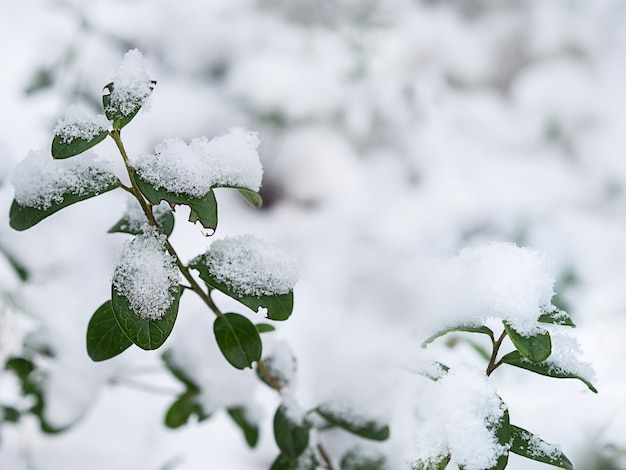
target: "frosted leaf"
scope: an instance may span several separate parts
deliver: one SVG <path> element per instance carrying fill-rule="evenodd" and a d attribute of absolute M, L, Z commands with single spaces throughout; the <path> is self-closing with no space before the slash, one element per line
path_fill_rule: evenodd
<path fill-rule="evenodd" d="M 293 396 L 288 391 L 283 391 L 282 396 L 282 401 L 281 405 L 283 409 L 284 414 L 287 419 L 296 426 L 301 426 L 305 423 L 307 414 L 306 410 L 301 407 Z"/>
<path fill-rule="evenodd" d="M 67 143 L 78 138 L 86 140 L 91 140 L 97 135 L 110 128 L 110 123 L 104 115 L 91 116 L 79 107 L 73 105 L 68 108 L 63 119 L 59 119 L 57 125 L 54 129 L 54 134 L 62 138 L 63 143 Z"/>
<path fill-rule="evenodd" d="M 264 360 L 267 366 L 276 379 L 281 384 L 293 384 L 297 369 L 297 360 L 291 348 L 287 342 L 283 340 L 279 340 L 272 344 L 266 358 Z"/>
<path fill-rule="evenodd" d="M 145 226 L 149 225 L 148 219 L 136 199 L 128 197 L 126 209 L 123 216 L 126 220 L 125 230 L 136 233 L 141 231 Z M 158 220 L 166 213 L 171 211 L 169 204 L 163 201 L 158 205 L 152 207 L 154 217 Z"/>
<path fill-rule="evenodd" d="M 132 311 L 143 319 L 155 320 L 163 317 L 174 300 L 179 284 L 178 270 L 174 259 L 166 250 L 166 237 L 151 227 L 146 227 L 145 232 L 137 236 L 133 240 L 126 242 L 122 248 L 118 262 L 113 275 L 113 285 L 117 292 L 126 298 Z"/>
<path fill-rule="evenodd" d="M 16 202 L 22 206 L 35 208 L 43 210 L 47 209 L 54 203 L 62 203 L 64 194 L 80 195 L 101 191 L 117 181 L 110 162 L 99 160 L 96 154 L 90 151 L 86 152 L 79 157 L 65 160 L 55 160 L 46 151 L 30 151 L 24 159 L 15 167 L 11 181 L 14 187 Z"/>
<path fill-rule="evenodd" d="M 537 436 L 538 435 L 533 435 L 528 442 L 528 446 L 527 453 L 531 456 L 546 456 L 557 461 L 562 454 L 561 449 L 559 447 L 544 441 Z"/>
<path fill-rule="evenodd" d="M 128 116 L 144 104 L 149 97 L 151 92 L 152 83 L 147 73 L 143 56 L 139 50 L 135 49 L 127 51 L 117 69 L 113 81 L 113 89 L 110 96 L 109 112 L 120 112 L 123 116 Z"/>
<path fill-rule="evenodd" d="M 555 281 L 549 269 L 550 265 L 545 255 L 533 249 L 517 246 L 511 243 L 493 243 L 489 245 L 461 250 L 458 256 L 450 259 L 433 277 L 437 283 L 432 290 L 435 294 L 435 308 L 439 313 L 434 330 L 439 331 L 461 325 L 478 327 L 495 318 L 507 321 L 522 336 L 530 336 L 538 331 L 537 319 L 541 314 L 555 310 L 551 300 L 554 294 L 553 288 Z"/>
<path fill-rule="evenodd" d="M 228 134 L 209 140 L 205 137 L 194 138 L 189 144 L 178 138 L 168 139 L 155 146 L 155 155 L 140 156 L 133 161 L 133 165 L 140 176 L 155 186 L 177 194 L 184 194 L 201 198 L 208 193 L 213 186 L 231 186 L 259 191 L 263 172 L 257 149 L 260 143 L 257 133 L 234 127 Z"/>
<path fill-rule="evenodd" d="M 242 235 L 213 242 L 207 252 L 193 260 L 191 264 L 205 264 L 213 277 L 219 282 L 224 284 L 237 294 L 242 296 L 246 295 L 259 296 L 266 295 L 270 296 L 286 294 L 292 291 L 298 276 L 298 269 L 295 256 L 284 251 L 252 235 Z"/>
<path fill-rule="evenodd" d="M 582 359 L 583 353 L 580 344 L 576 338 L 570 335 L 554 331 L 550 331 L 552 346 L 552 352 L 544 364 L 548 366 L 550 370 L 559 373 L 571 374 L 582 378 L 589 382 L 595 381 L 595 372 L 591 364 Z"/>
<path fill-rule="evenodd" d="M 480 470 L 494 466 L 500 456 L 507 452 L 508 448 L 500 444 L 493 429 L 502 418 L 506 409 L 483 371 L 467 367 L 460 367 L 450 371 L 437 382 L 430 382 L 430 396 L 425 397 L 423 408 L 427 419 L 417 430 L 415 439 L 417 451 L 416 462 L 429 463 L 437 462 L 450 453 L 457 464 L 463 465 L 466 470 Z"/>

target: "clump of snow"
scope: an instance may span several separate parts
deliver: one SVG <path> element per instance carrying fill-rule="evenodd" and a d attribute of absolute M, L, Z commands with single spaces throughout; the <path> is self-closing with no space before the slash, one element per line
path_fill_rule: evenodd
<path fill-rule="evenodd" d="M 555 280 L 550 271 L 550 264 L 545 255 L 533 249 L 517 246 L 511 243 L 493 243 L 488 245 L 462 249 L 457 257 L 449 259 L 433 277 L 436 283 L 434 290 L 437 314 L 435 329 L 439 331 L 461 325 L 480 326 L 494 318 L 507 321 L 520 335 L 529 336 L 538 331 L 537 320 L 540 315 L 555 309 L 551 302 Z"/>
<path fill-rule="evenodd" d="M 146 227 L 144 232 L 124 244 L 118 262 L 113 275 L 113 285 L 117 292 L 126 298 L 132 311 L 143 319 L 153 320 L 162 318 L 172 304 L 179 285 L 179 273 L 174 259 L 166 250 L 166 237 L 151 227 Z"/>
<path fill-rule="evenodd" d="M 90 151 L 86 152 L 79 157 L 63 160 L 55 160 L 45 151 L 39 150 L 29 152 L 25 158 L 15 167 L 11 181 L 15 190 L 15 199 L 19 205 L 45 210 L 55 203 L 62 203 L 65 195 L 69 194 L 81 196 L 85 194 L 103 191 L 117 180 L 110 162 L 99 160 L 96 154 Z"/>
<path fill-rule="evenodd" d="M 469 470 L 480 470 L 494 466 L 498 458 L 508 451 L 508 447 L 499 443 L 495 434 L 496 425 L 503 417 L 506 407 L 482 370 L 462 366 L 451 370 L 439 380 L 431 383 L 430 393 L 423 402 L 423 410 L 426 420 L 416 431 L 415 440 L 416 448 L 415 465 L 439 463 L 449 453 L 456 463 Z"/>
<path fill-rule="evenodd" d="M 551 329 L 550 334 L 552 345 L 552 352 L 549 358 L 545 362 L 549 369 L 558 373 L 571 374 L 584 379 L 589 382 L 595 381 L 595 372 L 591 364 L 582 359 L 583 355 L 582 349 L 580 344 L 576 338 L 568 334 L 555 331 Z"/>
<path fill-rule="evenodd" d="M 304 424 L 307 416 L 306 410 L 302 408 L 291 393 L 285 393 L 284 390 L 281 396 L 282 401 L 281 404 L 284 415 L 287 419 L 296 426 L 300 426 Z"/>
<path fill-rule="evenodd" d="M 155 147 L 155 155 L 140 156 L 133 161 L 133 165 L 141 177 L 150 182 L 158 188 L 163 188 L 168 191 L 198 197 L 206 195 L 213 186 L 230 186 L 249 189 L 255 191 L 260 189 L 263 172 L 257 149 L 260 143 L 257 133 L 238 128 L 231 128 L 228 134 L 209 140 L 205 137 L 194 138 L 189 144 L 178 138 L 167 139 Z"/>
<path fill-rule="evenodd" d="M 298 277 L 298 269 L 295 256 L 282 250 L 277 247 L 251 235 L 236 236 L 213 242 L 207 252 L 192 260 L 192 264 L 203 264 L 207 266 L 210 273 L 217 281 L 223 283 L 240 296 L 249 295 L 255 296 L 270 295 L 268 296 L 286 294 L 293 290 Z"/>
<path fill-rule="evenodd" d="M 54 130 L 54 134 L 61 137 L 64 143 L 68 143 L 75 139 L 79 139 L 90 140 L 102 132 L 107 131 L 110 127 L 110 123 L 103 114 L 94 116 L 90 115 L 80 108 L 72 104 L 68 109 L 63 119 L 59 119 L 57 124 Z"/>
<path fill-rule="evenodd" d="M 119 112 L 126 117 L 145 104 L 150 95 L 152 88 L 152 83 L 146 70 L 145 60 L 141 52 L 136 49 L 127 51 L 117 69 L 113 81 L 113 89 L 110 95 L 109 111 L 114 112 Z"/>

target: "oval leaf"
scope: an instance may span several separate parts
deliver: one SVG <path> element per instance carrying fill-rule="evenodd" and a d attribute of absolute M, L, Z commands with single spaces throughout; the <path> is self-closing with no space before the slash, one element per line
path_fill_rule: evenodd
<path fill-rule="evenodd" d="M 111 301 L 107 301 L 98 308 L 92 317 L 88 325 L 87 332 L 87 351 L 90 358 L 95 362 L 106 360 L 116 356 L 130 347 L 133 343 L 124 333 L 118 324 L 113 311 Z"/>
<path fill-rule="evenodd" d="M 132 342 L 144 350 L 151 350 L 156 349 L 164 343 L 172 330 L 177 316 L 180 298 L 183 289 L 179 288 L 172 303 L 162 319 L 158 319 L 154 320 L 141 318 L 132 311 L 126 298 L 117 292 L 114 286 L 112 289 L 112 305 L 115 317 L 121 329 Z"/>
<path fill-rule="evenodd" d="M 214 333 L 219 348 L 224 356 L 230 364 L 239 369 L 251 368 L 253 363 L 260 360 L 262 352 L 262 343 L 258 332 L 254 324 L 244 316 L 234 313 L 226 313 L 216 317 L 214 324 Z"/>
<path fill-rule="evenodd" d="M 240 295 L 231 290 L 228 286 L 214 279 L 210 273 L 206 265 L 202 263 L 192 263 L 189 267 L 198 271 L 202 280 L 211 288 L 216 289 L 241 303 L 256 312 L 261 308 L 267 309 L 267 318 L 272 320 L 281 321 L 287 320 L 291 315 L 294 303 L 293 290 L 285 294 L 272 296 L 264 295 L 265 296 Z"/>
<path fill-rule="evenodd" d="M 125 115 L 116 109 L 112 108 L 111 103 L 111 94 L 114 88 L 114 84 L 112 82 L 104 86 L 102 98 L 104 111 L 106 116 L 112 123 L 112 125 L 115 130 L 120 130 L 130 122 L 138 113 L 144 103 L 138 104 L 133 111 Z M 152 91 L 157 82 L 152 80 L 150 90 Z"/>
<path fill-rule="evenodd" d="M 449 328 L 441 331 L 433 335 L 424 341 L 421 346 L 422 348 L 426 348 L 428 344 L 432 343 L 436 339 L 446 334 L 453 332 L 466 332 L 486 334 L 490 337 L 493 342 L 494 338 L 494 335 L 492 330 L 485 326 L 481 326 L 477 327 L 473 326 L 460 325 L 455 327 Z"/>
<path fill-rule="evenodd" d="M 359 415 L 352 410 L 345 407 L 340 407 L 330 404 L 322 404 L 316 410 L 320 415 L 330 423 L 338 426 L 349 432 L 364 438 L 380 441 L 388 439 L 390 434 L 389 426 L 374 419 L 364 416 Z"/>
<path fill-rule="evenodd" d="M 198 220 L 205 229 L 215 230 L 218 222 L 217 203 L 213 190 L 210 190 L 206 195 L 201 198 L 170 192 L 163 189 L 156 188 L 153 184 L 143 179 L 138 174 L 133 173 L 134 179 L 141 192 L 151 204 L 158 204 L 165 199 L 172 207 L 177 204 L 181 204 L 189 206 L 191 210 L 189 218 L 190 222 L 194 223 Z"/>
<path fill-rule="evenodd" d="M 227 408 L 228 414 L 242 431 L 245 439 L 249 447 L 254 448 L 258 442 L 259 434 L 259 428 L 257 424 L 249 419 L 249 413 L 247 413 L 245 408 L 240 407 Z"/>
<path fill-rule="evenodd" d="M 65 159 L 79 154 L 93 147 L 104 140 L 108 135 L 108 131 L 104 130 L 91 139 L 88 140 L 80 138 L 75 138 L 68 141 L 63 137 L 58 135 L 54 136 L 51 147 L 51 152 L 54 159 Z"/>
<path fill-rule="evenodd" d="M 243 188 L 237 188 L 235 187 L 246 201 L 254 207 L 259 209 L 263 204 L 262 196 L 258 193 L 249 189 Z"/>
<path fill-rule="evenodd" d="M 592 392 L 597 393 L 597 389 L 586 379 L 576 374 L 565 372 L 555 367 L 548 362 L 538 363 L 533 363 L 520 354 L 519 351 L 513 351 L 502 357 L 501 362 L 517 367 L 531 371 L 541 375 L 556 378 L 574 378 L 582 381 Z"/>
<path fill-rule="evenodd" d="M 188 391 L 182 395 L 171 405 L 166 413 L 165 420 L 166 426 L 170 428 L 177 428 L 186 424 L 192 415 L 196 415 L 199 422 L 205 420 L 211 416 L 205 413 L 201 405 L 197 400 L 197 394 L 194 392 Z"/>
<path fill-rule="evenodd" d="M 525 429 L 511 425 L 510 451 L 514 453 L 532 460 L 544 463 L 568 470 L 573 470 L 573 465 L 565 455 L 556 447 L 544 441 Z"/>
<path fill-rule="evenodd" d="M 274 417 L 273 423 L 275 440 L 283 455 L 291 459 L 296 459 L 308 448 L 310 424 L 304 420 L 299 423 L 294 422 L 289 415 L 284 405 L 281 405 L 277 410 Z"/>
<path fill-rule="evenodd" d="M 551 340 L 548 331 L 542 329 L 539 333 L 529 336 L 530 337 L 523 336 L 516 332 L 507 322 L 503 322 L 506 331 L 514 346 L 520 353 L 531 361 L 537 363 L 542 362 L 550 356 L 551 352 Z"/>
<path fill-rule="evenodd" d="M 11 205 L 9 217 L 10 225 L 14 230 L 22 231 L 32 227 L 47 217 L 70 205 L 99 195 L 117 188 L 119 182 L 115 181 L 98 191 L 90 191 L 79 194 L 67 193 L 63 195 L 63 201 L 59 203 L 54 202 L 46 209 L 39 209 L 34 207 L 22 206 L 14 200 Z"/>

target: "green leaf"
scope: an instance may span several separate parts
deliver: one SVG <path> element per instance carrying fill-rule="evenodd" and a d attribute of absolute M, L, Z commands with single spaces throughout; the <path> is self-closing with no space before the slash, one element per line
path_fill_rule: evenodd
<path fill-rule="evenodd" d="M 544 441 L 525 429 L 512 425 L 511 424 L 510 451 L 526 458 L 568 470 L 573 470 L 573 465 L 565 455 L 554 446 Z"/>
<path fill-rule="evenodd" d="M 167 310 L 163 318 L 154 320 L 142 318 L 132 311 L 126 297 L 118 293 L 113 285 L 112 292 L 112 305 L 115 317 L 121 329 L 132 342 L 144 350 L 151 350 L 156 349 L 162 345 L 172 331 L 177 316 L 180 298 L 183 289 L 180 286 L 176 293 L 173 302 Z"/>
<path fill-rule="evenodd" d="M 238 190 L 245 200 L 254 207 L 258 208 L 262 207 L 263 203 L 262 197 L 256 192 L 249 189 L 243 188 L 233 188 Z"/>
<path fill-rule="evenodd" d="M 445 456 L 440 456 L 441 460 L 437 462 L 425 462 L 421 461 L 415 462 L 411 468 L 411 470 L 445 470 L 451 460 L 451 455 L 449 454 Z"/>
<path fill-rule="evenodd" d="M 171 405 L 166 413 L 165 420 L 165 425 L 172 429 L 180 427 L 186 424 L 192 415 L 196 415 L 199 422 L 209 418 L 211 416 L 205 413 L 201 405 L 197 400 L 197 392 L 187 391 L 182 395 Z"/>
<path fill-rule="evenodd" d="M 340 463 L 340 470 L 382 470 L 385 468 L 386 460 L 385 456 L 380 452 L 369 449 L 364 449 L 358 445 L 350 448 L 342 457 Z"/>
<path fill-rule="evenodd" d="M 308 448 L 299 458 L 291 458 L 281 453 L 272 464 L 269 470 L 316 470 L 319 468 L 319 464 L 313 452 Z"/>
<path fill-rule="evenodd" d="M 214 333 L 219 348 L 224 356 L 230 364 L 239 369 L 251 368 L 253 363 L 257 361 L 261 358 L 262 350 L 262 343 L 258 332 L 254 324 L 244 316 L 236 313 L 228 313 L 217 316 L 214 322 Z"/>
<path fill-rule="evenodd" d="M 14 407 L 8 406 L 0 406 L 0 423 L 4 422 L 11 423 L 15 423 L 19 422 L 21 415 L 20 411 Z"/>
<path fill-rule="evenodd" d="M 289 414 L 284 404 L 282 405 L 276 411 L 273 422 L 274 434 L 276 442 L 283 455 L 291 459 L 296 459 L 308 448 L 310 425 L 304 418 L 301 422 L 295 422 Z"/>
<path fill-rule="evenodd" d="M 554 311 L 547 313 L 542 314 L 538 319 L 539 322 L 553 324 L 562 326 L 577 327 L 565 311 L 559 309 L 555 309 Z"/>
<path fill-rule="evenodd" d="M 249 419 L 245 408 L 240 407 L 227 408 L 228 414 L 243 432 L 245 440 L 249 447 L 254 448 L 258 442 L 259 434 L 259 429 L 258 425 Z"/>
<path fill-rule="evenodd" d="M 112 190 L 118 187 L 119 181 L 117 180 L 98 191 L 88 191 L 80 194 L 64 193 L 62 203 L 54 202 L 46 209 L 39 209 L 34 207 L 22 206 L 14 200 L 11 205 L 9 217 L 11 227 L 16 230 L 22 231 L 32 227 L 47 217 L 70 205 L 99 195 Z"/>
<path fill-rule="evenodd" d="M 281 321 L 287 320 L 290 316 L 293 310 L 293 291 L 286 294 L 271 296 L 265 295 L 261 296 L 243 295 L 243 296 L 236 293 L 223 283 L 219 282 L 213 278 L 205 264 L 201 262 L 191 263 L 189 267 L 198 271 L 202 280 L 211 288 L 216 289 L 243 304 L 255 312 L 257 312 L 259 308 L 263 308 L 267 309 L 267 318 L 272 320 Z"/>
<path fill-rule="evenodd" d="M 124 215 L 115 225 L 108 230 L 108 233 L 124 233 L 134 235 L 138 235 L 142 233 L 141 227 L 134 223 L 132 223 L 128 215 Z M 163 212 L 155 212 L 155 218 L 157 223 L 167 237 L 171 235 L 174 229 L 175 219 L 173 212 L 168 210 Z"/>
<path fill-rule="evenodd" d="M 345 407 L 339 408 L 330 404 L 323 404 L 316 408 L 317 413 L 329 422 L 340 427 L 349 432 L 364 438 L 380 441 L 388 439 L 390 434 L 389 426 L 366 416 L 359 415 L 352 410 Z"/>
<path fill-rule="evenodd" d="M 151 204 L 157 205 L 163 200 L 167 201 L 171 206 L 181 204 L 189 206 L 191 210 L 189 218 L 190 222 L 194 223 L 198 220 L 205 229 L 215 230 L 218 222 L 217 203 L 213 190 L 209 190 L 209 192 L 201 198 L 170 192 L 163 189 L 156 188 L 153 184 L 141 178 L 137 173 L 133 173 L 135 181 L 141 192 Z"/>
<path fill-rule="evenodd" d="M 500 445 L 507 449 L 503 454 L 499 456 L 496 465 L 487 470 L 502 470 L 506 468 L 509 454 L 508 449 L 510 438 L 511 428 L 508 408 L 507 410 L 506 408 L 503 414 L 499 421 L 492 426 L 488 426 L 488 429 L 495 432 L 496 439 Z M 501 401 L 503 407 L 505 403 Z"/>
<path fill-rule="evenodd" d="M 58 159 L 65 159 L 79 154 L 93 147 L 104 140 L 108 135 L 108 130 L 104 130 L 91 139 L 74 138 L 68 141 L 63 137 L 59 135 L 55 135 L 52 142 L 51 151 L 53 158 Z"/>
<path fill-rule="evenodd" d="M 506 331 L 514 346 L 520 353 L 531 361 L 537 363 L 544 361 L 551 355 L 551 339 L 548 331 L 542 330 L 538 333 L 527 337 L 521 335 L 514 330 L 507 322 L 503 322 Z"/>
<path fill-rule="evenodd" d="M 436 339 L 446 334 L 453 332 L 466 332 L 486 334 L 490 337 L 493 342 L 494 338 L 494 334 L 492 330 L 485 326 L 479 326 L 479 327 L 463 325 L 458 326 L 449 328 L 441 331 L 433 335 L 427 339 L 421 344 L 422 348 L 426 348 L 428 344 L 432 343 Z"/>
<path fill-rule="evenodd" d="M 502 357 L 501 362 L 546 376 L 556 378 L 572 378 L 580 380 L 593 392 L 597 394 L 597 389 L 586 379 L 578 375 L 562 371 L 552 365 L 548 362 L 538 363 L 533 363 L 521 355 L 519 351 L 513 351 Z"/>
<path fill-rule="evenodd" d="M 89 323 L 87 330 L 87 351 L 89 356 L 92 360 L 97 362 L 106 360 L 118 355 L 127 349 L 133 344 L 120 327 L 115 317 L 111 301 L 107 301 L 96 310 Z"/>
<path fill-rule="evenodd" d="M 134 110 L 126 115 L 111 107 L 111 94 L 114 88 L 114 84 L 111 82 L 104 87 L 102 99 L 104 111 L 106 116 L 112 123 L 114 129 L 119 130 L 128 124 L 138 113 L 144 103 L 139 103 Z M 153 90 L 157 82 L 152 80 L 150 89 Z"/>
<path fill-rule="evenodd" d="M 259 323 L 255 325 L 259 333 L 263 333 L 275 331 L 275 327 L 273 325 L 265 323 Z"/>
<path fill-rule="evenodd" d="M 172 354 L 171 350 L 168 350 L 163 353 L 161 357 L 166 367 L 172 374 L 176 378 L 186 386 L 189 391 L 198 392 L 200 391 L 200 388 L 192 378 L 188 375 L 186 371 L 177 364 L 175 362 L 172 358 Z"/>

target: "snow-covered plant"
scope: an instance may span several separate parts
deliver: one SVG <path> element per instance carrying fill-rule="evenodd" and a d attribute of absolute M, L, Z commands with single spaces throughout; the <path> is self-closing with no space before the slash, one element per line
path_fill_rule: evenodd
<path fill-rule="evenodd" d="M 189 206 L 191 224 L 199 223 L 205 232 L 214 233 L 218 224 L 218 209 L 214 189 L 229 188 L 239 192 L 252 206 L 261 207 L 262 199 L 259 193 L 263 172 L 257 149 L 260 142 L 257 134 L 240 128 L 231 129 L 228 134 L 210 139 L 199 137 L 188 143 L 180 139 L 168 139 L 157 145 L 153 155 L 129 156 L 122 139 L 122 130 L 147 103 L 156 84 L 147 74 L 143 57 L 138 50 L 130 50 L 124 57 L 112 82 L 103 87 L 103 115 L 91 116 L 73 105 L 55 127 L 51 150 L 52 158 L 44 151 L 32 151 L 15 169 L 12 181 L 16 192 L 10 211 L 10 226 L 17 230 L 26 230 L 65 207 L 116 189 L 130 193 L 132 202 L 124 215 L 110 230 L 134 236 L 123 246 L 112 276 L 111 295 L 93 314 L 87 329 L 87 353 L 93 361 L 102 361 L 115 357 L 134 345 L 145 350 L 153 350 L 162 346 L 172 332 L 178 315 L 181 296 L 188 291 L 198 296 L 215 316 L 213 327 L 214 338 L 225 359 L 236 369 L 256 368 L 257 376 L 282 396 L 273 421 L 274 435 L 280 454 L 271 466 L 272 470 L 335 468 L 319 437 L 326 428 L 339 427 L 359 437 L 381 441 L 389 437 L 389 426 L 369 417 L 367 412 L 336 403 L 322 403 L 305 412 L 295 400 L 290 389 L 297 361 L 285 347 L 264 355 L 261 334 L 276 329 L 269 322 L 253 323 L 249 316 L 263 312 L 269 321 L 285 321 L 291 316 L 294 299 L 293 290 L 298 274 L 294 257 L 252 235 L 235 236 L 213 242 L 207 250 L 186 263 L 180 258 L 170 240 L 174 227 L 174 211 L 177 205 Z M 201 399 L 201 386 L 169 350 L 162 355 L 166 366 L 185 388 L 166 413 L 165 424 L 173 428 L 183 425 L 193 416 L 200 421 L 209 418 L 214 410 L 205 408 Z M 379 468 L 385 457 L 353 447 L 341 459 L 341 469 L 348 470 Z M 259 426 L 244 407 L 233 406 L 226 410 L 243 432 L 247 442 L 252 448 L 258 441 Z M 108 137 L 114 141 L 124 163 L 125 175 L 121 178 L 115 174 L 112 163 L 99 158 L 91 149 Z M 251 310 L 245 314 L 221 311 L 212 295 L 218 290 Z"/>
<path fill-rule="evenodd" d="M 462 470 L 498 470 L 506 468 L 510 452 L 536 461 L 571 470 L 573 465 L 558 447 L 544 441 L 536 435 L 511 423 L 509 408 L 498 394 L 491 380 L 492 373 L 504 364 L 549 377 L 580 379 L 592 392 L 598 393 L 592 383 L 594 372 L 590 365 L 582 360 L 578 343 L 572 336 L 562 333 L 561 329 L 575 326 L 569 315 L 552 304 L 554 280 L 550 274 L 545 256 L 534 250 L 506 243 L 495 243 L 487 246 L 464 249 L 444 266 L 440 274 L 445 290 L 445 301 L 437 306 L 438 314 L 433 334 L 421 344 L 425 347 L 437 338 L 452 332 L 474 333 L 487 336 L 489 347 L 473 340 L 464 338 L 487 362 L 485 370 L 463 364 L 451 368 L 439 362 L 428 362 L 419 372 L 433 380 L 429 407 L 425 411 L 426 419 L 416 432 L 417 456 L 411 467 L 415 470 L 443 470 L 453 461 Z M 507 343 L 510 352 L 502 354 Z"/>

